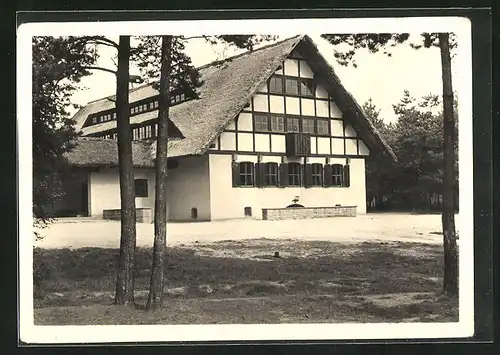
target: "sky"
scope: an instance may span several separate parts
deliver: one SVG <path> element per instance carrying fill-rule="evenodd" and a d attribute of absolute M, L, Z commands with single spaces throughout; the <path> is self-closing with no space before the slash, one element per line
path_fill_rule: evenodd
<path fill-rule="evenodd" d="M 310 35 L 322 54 L 333 68 L 347 90 L 351 92 L 360 105 L 370 98 L 380 111 L 380 117 L 387 122 L 392 122 L 396 120 L 392 105 L 398 103 L 405 89 L 409 90 L 412 96 L 418 99 L 430 93 L 439 95 L 442 91 L 440 53 L 438 48 L 423 48 L 419 50 L 412 49 L 407 43 L 390 49 L 391 57 L 381 53 L 370 53 L 365 50 L 356 51 L 355 58 L 358 67 L 347 67 L 339 65 L 334 58 L 334 47 L 318 35 Z M 94 71 L 92 75 L 83 79 L 79 90 L 72 96 L 72 102 L 80 105 L 84 105 L 91 101 L 115 94 L 116 80 L 112 74 L 100 71 Z M 214 46 L 198 39 L 193 39 L 186 44 L 186 52 L 191 58 L 194 65 L 199 66 L 243 52 L 232 47 L 225 45 Z M 116 50 L 110 47 L 102 46 L 99 50 L 99 65 L 112 69 L 116 68 L 112 59 L 116 54 Z M 418 33 L 412 33 L 409 38 L 417 42 L 420 38 Z M 139 70 L 131 65 L 131 74 L 139 74 Z M 452 77 L 456 76 L 453 65 L 452 60 Z M 287 37 L 280 36 L 277 40 L 282 40 Z"/>

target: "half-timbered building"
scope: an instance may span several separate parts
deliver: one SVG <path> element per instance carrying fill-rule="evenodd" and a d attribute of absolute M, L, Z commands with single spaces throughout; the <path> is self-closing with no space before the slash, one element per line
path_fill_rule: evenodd
<path fill-rule="evenodd" d="M 167 194 L 169 220 L 216 220 L 250 216 L 261 218 L 261 209 L 287 207 L 296 196 L 304 207 L 357 206 L 357 213 L 366 213 L 365 159 L 372 154 L 394 158 L 394 153 L 364 114 L 361 108 L 341 84 L 334 72 L 308 36 L 297 36 L 292 38 L 199 68 L 203 84 L 196 99 L 173 89 L 171 99 L 168 151 L 169 162 Z M 75 115 L 76 128 L 82 132 L 76 147 L 67 157 L 74 170 L 73 176 L 65 181 L 69 193 L 59 206 L 59 214 L 77 214 L 101 218 L 106 211 L 119 209 L 120 204 L 117 145 L 116 140 L 116 115 L 113 96 L 89 103 Z M 158 93 L 150 83 L 130 91 L 130 109 L 133 138 L 133 153 L 137 209 L 154 209 L 154 173 L 155 141 L 158 112 Z"/>

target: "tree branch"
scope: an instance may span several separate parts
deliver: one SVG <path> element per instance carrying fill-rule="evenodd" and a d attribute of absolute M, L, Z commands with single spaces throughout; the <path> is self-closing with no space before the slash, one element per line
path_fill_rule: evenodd
<path fill-rule="evenodd" d="M 181 36 L 181 39 L 184 40 L 199 39 L 205 39 L 206 36 L 202 36 L 204 35 L 200 36 L 196 36 L 188 37 Z"/>
<path fill-rule="evenodd" d="M 87 42 L 96 41 L 104 42 L 100 44 L 103 44 L 107 45 L 113 47 L 114 47 L 117 49 L 119 48 L 117 43 L 109 39 L 102 36 L 83 36 L 85 37 L 81 37 L 79 40 Z"/>
<path fill-rule="evenodd" d="M 80 68 L 87 70 L 100 70 L 106 72 L 113 73 L 111 74 L 117 75 L 117 72 L 113 70 L 107 68 L 91 66 L 83 66 Z"/>
<path fill-rule="evenodd" d="M 110 47 L 116 48 L 116 46 L 108 42 L 99 40 L 90 40 L 86 43 L 88 44 L 92 44 L 103 45 Z"/>

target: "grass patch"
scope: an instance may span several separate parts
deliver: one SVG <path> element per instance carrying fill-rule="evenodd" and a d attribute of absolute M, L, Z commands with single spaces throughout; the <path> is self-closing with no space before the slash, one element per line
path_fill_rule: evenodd
<path fill-rule="evenodd" d="M 374 243 L 344 244 L 321 241 L 307 241 L 270 239 L 227 241 L 208 244 L 197 243 L 188 247 L 170 247 L 167 251 L 165 269 L 167 292 L 165 296 L 166 308 L 150 320 L 140 320 L 140 312 L 110 306 L 115 287 L 118 250 L 97 248 L 67 249 L 36 249 L 34 253 L 36 322 L 50 324 L 57 319 L 75 319 L 76 324 L 86 324 L 85 315 L 74 315 L 79 312 L 92 314 L 98 309 L 115 314 L 113 321 L 119 323 L 100 323 L 100 317 L 91 324 L 127 324 L 120 322 L 133 321 L 134 325 L 143 322 L 172 322 L 176 323 L 233 322 L 237 319 L 244 322 L 300 322 L 345 321 L 368 321 L 389 320 L 428 316 L 431 309 L 439 316 L 451 317 L 457 309 L 457 302 L 452 304 L 450 312 L 434 299 L 440 291 L 443 265 L 441 247 L 411 243 Z M 145 303 L 150 276 L 151 248 L 138 248 L 136 254 L 136 290 L 140 291 L 136 297 L 139 303 Z M 387 302 L 395 298 L 390 294 L 405 294 L 418 293 L 412 301 L 417 306 L 394 303 L 394 307 L 383 307 L 378 303 L 372 304 L 368 295 L 388 297 Z M 171 305 L 176 305 L 187 312 L 179 311 L 181 315 L 167 315 Z M 257 306 L 250 300 L 264 298 Z M 271 257 L 278 250 L 281 258 Z M 251 315 L 252 309 L 262 315 Z"/>

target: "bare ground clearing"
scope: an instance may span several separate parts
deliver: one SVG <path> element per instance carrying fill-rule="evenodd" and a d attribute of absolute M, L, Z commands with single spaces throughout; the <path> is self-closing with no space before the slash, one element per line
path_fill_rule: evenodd
<path fill-rule="evenodd" d="M 458 321 L 458 302 L 440 295 L 442 274 L 442 247 L 434 244 L 391 242 L 336 243 L 320 240 L 316 241 L 262 238 L 256 239 L 219 241 L 210 243 L 192 243 L 168 247 L 165 269 L 167 289 L 164 308 L 150 313 L 112 305 L 118 249 L 91 248 L 69 249 L 36 249 L 34 259 L 38 277 L 35 283 L 35 324 L 169 324 L 210 323 L 372 322 L 443 321 Z M 145 304 L 151 261 L 151 249 L 138 247 L 136 261 L 136 276 L 137 302 Z M 277 250 L 281 258 L 272 258 Z"/>

